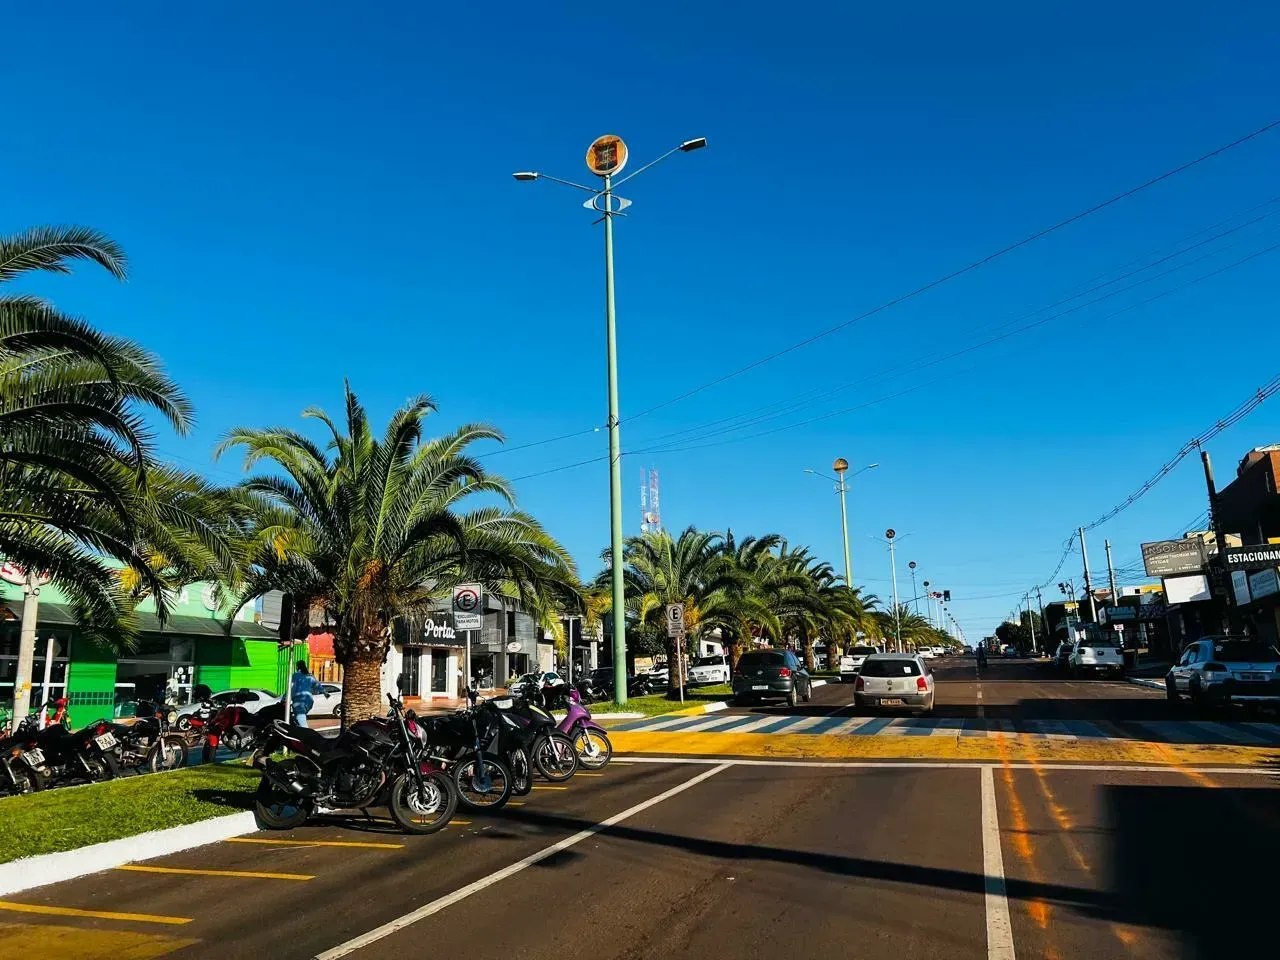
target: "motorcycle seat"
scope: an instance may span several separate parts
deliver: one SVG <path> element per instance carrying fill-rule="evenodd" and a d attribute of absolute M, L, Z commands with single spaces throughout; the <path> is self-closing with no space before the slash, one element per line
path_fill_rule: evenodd
<path fill-rule="evenodd" d="M 336 742 L 319 731 L 310 728 L 293 725 L 288 725 L 287 730 L 288 734 L 301 742 L 310 750 L 317 753 L 329 752 L 334 746 Z"/>

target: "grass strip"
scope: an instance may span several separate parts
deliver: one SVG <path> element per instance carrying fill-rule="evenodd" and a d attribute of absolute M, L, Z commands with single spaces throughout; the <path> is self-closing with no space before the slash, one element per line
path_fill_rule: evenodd
<path fill-rule="evenodd" d="M 79 849 L 84 846 L 191 823 L 251 808 L 252 796 L 260 774 L 242 764 L 217 764 L 189 768 L 172 772 L 131 777 L 79 787 L 48 790 L 34 794 L 0 799 L 0 863 L 35 855 Z"/>
<path fill-rule="evenodd" d="M 732 688 L 727 684 L 693 688 L 687 692 L 683 703 L 678 699 L 669 699 L 666 693 L 632 698 L 620 707 L 610 701 L 590 704 L 590 709 L 594 715 L 606 716 L 614 712 L 641 713 L 652 716 L 673 712 L 703 703 L 724 700 L 732 695 Z"/>

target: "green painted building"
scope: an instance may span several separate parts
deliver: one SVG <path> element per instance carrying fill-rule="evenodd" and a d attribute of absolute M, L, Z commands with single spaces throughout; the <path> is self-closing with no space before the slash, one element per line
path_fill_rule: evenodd
<path fill-rule="evenodd" d="M 242 687 L 265 689 L 280 694 L 287 679 L 286 654 L 278 648 L 276 631 L 261 625 L 252 604 L 238 611 L 227 630 L 229 610 L 217 608 L 211 587 L 197 582 L 171 596 L 170 616 L 162 626 L 149 599 L 139 606 L 144 629 L 134 649 L 118 653 L 83 638 L 56 582 L 41 587 L 38 606 L 36 651 L 32 703 L 43 702 L 47 686 L 50 697 L 67 696 L 72 725 L 88 724 L 98 717 L 132 712 L 126 705 L 138 699 L 163 699 L 166 688 L 176 687 L 180 702 L 190 702 L 193 688 L 204 684 L 214 691 Z M 23 599 L 22 586 L 0 577 L 0 702 L 12 703 Z"/>

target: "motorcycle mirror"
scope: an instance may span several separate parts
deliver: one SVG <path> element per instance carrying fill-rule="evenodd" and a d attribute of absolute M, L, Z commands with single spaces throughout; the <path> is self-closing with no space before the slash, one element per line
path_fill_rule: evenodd
<path fill-rule="evenodd" d="M 476 690 L 469 688 L 467 692 L 468 699 L 473 705 L 477 702 L 478 698 L 478 694 Z"/>

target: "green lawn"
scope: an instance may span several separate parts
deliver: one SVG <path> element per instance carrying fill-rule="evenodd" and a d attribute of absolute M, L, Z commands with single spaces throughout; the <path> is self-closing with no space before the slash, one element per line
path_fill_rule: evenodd
<path fill-rule="evenodd" d="M 252 796 L 260 774 L 239 763 L 195 767 L 168 773 L 130 777 L 76 788 L 58 789 L 0 800 L 0 862 L 40 854 L 71 850 L 152 830 L 178 826 L 251 808 Z"/>
<path fill-rule="evenodd" d="M 604 716 L 614 712 L 642 713 L 648 716 L 658 715 L 708 702 L 724 700 L 732 696 L 732 688 L 728 683 L 710 686 L 693 688 L 689 691 L 683 704 L 677 699 L 668 699 L 665 693 L 629 699 L 624 706 L 618 707 L 611 702 L 591 704 L 590 708 L 593 714 Z"/>

